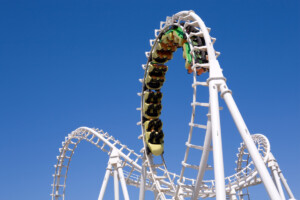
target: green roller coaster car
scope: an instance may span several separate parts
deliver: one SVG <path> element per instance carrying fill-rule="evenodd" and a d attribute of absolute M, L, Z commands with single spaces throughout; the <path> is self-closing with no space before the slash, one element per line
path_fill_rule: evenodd
<path fill-rule="evenodd" d="M 183 30 L 179 27 L 174 27 L 172 28 L 165 33 L 163 35 L 160 41 L 160 42 L 165 43 L 169 43 L 167 42 L 173 41 L 173 43 L 177 46 L 181 47 L 184 41 L 184 34 Z"/>
<path fill-rule="evenodd" d="M 185 68 L 189 70 L 191 66 L 192 62 L 192 58 L 190 45 L 185 39 L 184 33 L 182 29 L 179 27 L 173 27 L 165 33 L 163 35 L 161 38 L 160 42 L 166 44 L 171 42 L 177 46 L 180 47 L 182 46 L 183 48 L 183 57 L 186 61 L 185 66 Z M 195 45 L 198 44 L 196 40 Z"/>
<path fill-rule="evenodd" d="M 183 57 L 186 61 L 185 67 L 187 68 L 185 69 L 188 69 L 192 62 L 192 55 L 190 53 L 191 49 L 189 44 L 187 41 L 185 44 L 184 42 L 183 49 Z"/>

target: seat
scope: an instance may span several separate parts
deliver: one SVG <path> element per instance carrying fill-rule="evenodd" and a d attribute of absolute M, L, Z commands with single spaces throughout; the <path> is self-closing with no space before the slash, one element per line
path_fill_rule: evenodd
<path fill-rule="evenodd" d="M 150 76 L 149 73 L 146 77 L 145 83 L 147 88 L 150 89 L 154 90 L 158 90 L 162 87 L 165 80 L 165 78 L 163 77 L 158 77 Z"/>
<path fill-rule="evenodd" d="M 149 132 L 150 131 L 158 131 L 162 130 L 162 126 L 163 124 L 161 120 L 159 119 L 153 119 L 146 121 L 144 124 L 144 126 L 145 130 Z"/>
<path fill-rule="evenodd" d="M 148 67 L 148 72 L 156 71 L 157 70 L 161 71 L 165 73 L 167 72 L 168 68 L 166 65 L 155 63 L 150 63 Z"/>
<path fill-rule="evenodd" d="M 144 93 L 144 102 L 149 103 L 160 103 L 163 96 L 164 95 L 160 92 L 146 91 Z"/>
<path fill-rule="evenodd" d="M 159 118 L 160 114 L 161 114 L 162 106 L 160 103 L 156 104 L 152 104 L 144 103 L 143 111 L 143 115 L 148 119 L 155 119 Z"/>
<path fill-rule="evenodd" d="M 164 135 L 162 131 L 157 131 L 159 132 L 153 131 L 151 132 L 146 132 L 145 134 L 145 138 L 147 146 L 152 154 L 156 156 L 163 154 L 164 150 Z"/>
<path fill-rule="evenodd" d="M 146 72 L 148 72 L 150 76 L 157 76 L 159 77 L 164 76 L 168 69 L 167 66 L 160 64 L 149 64 L 148 69 L 148 71 Z"/>

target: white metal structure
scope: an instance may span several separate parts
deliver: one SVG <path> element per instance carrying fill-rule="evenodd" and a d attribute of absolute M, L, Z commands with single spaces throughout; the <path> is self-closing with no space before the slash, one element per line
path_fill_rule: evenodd
<path fill-rule="evenodd" d="M 214 197 L 218 200 L 232 199 L 230 200 L 244 199 L 245 195 L 250 195 L 242 192 L 250 186 L 263 183 L 270 199 L 275 200 L 295 199 L 274 157 L 270 151 L 270 145 L 268 139 L 260 134 L 251 135 L 237 107 L 223 75 L 217 58 L 220 53 L 214 51 L 213 44 L 217 40 L 209 35 L 210 29 L 206 27 L 203 21 L 192 11 L 183 11 L 166 18 L 166 22 L 161 22 L 160 29 L 155 30 L 155 39 L 150 41 L 151 51 L 146 53 L 147 58 L 151 57 L 158 40 L 159 35 L 171 26 L 175 25 L 182 28 L 191 47 L 191 54 L 193 58 L 193 96 L 191 120 L 189 124 L 190 128 L 186 145 L 185 155 L 182 162 L 181 171 L 178 175 L 167 170 L 162 154 L 161 161 L 155 164 L 152 154 L 146 154 L 145 131 L 142 126 L 142 134 L 138 137 L 143 140 L 144 147 L 141 155 L 135 152 L 108 134 L 101 130 L 84 127 L 78 128 L 67 136 L 62 144 L 55 168 L 52 196 L 52 200 L 65 199 L 65 191 L 67 175 L 73 153 L 80 141 L 85 140 L 93 144 L 108 154 L 109 160 L 98 200 L 103 200 L 108 180 L 110 176 L 114 177 L 115 200 L 119 199 L 119 180 L 123 193 L 124 199 L 129 199 L 127 185 L 132 185 L 140 188 L 139 197 L 135 196 L 131 199 L 145 199 L 145 190 L 154 191 L 155 199 L 194 199 Z M 224 172 L 222 145 L 219 109 L 219 93 L 226 103 L 243 141 L 237 155 L 237 166 L 235 174 L 225 177 Z M 200 49 L 207 51 L 209 63 L 199 64 L 195 62 L 195 50 L 199 50 L 199 47 L 194 47 L 190 38 L 195 35 L 204 37 L 206 45 Z M 207 103 L 200 102 L 197 98 L 197 88 L 203 86 L 209 89 L 209 99 Z M 196 109 L 207 109 L 206 125 L 197 124 Z M 209 77 L 205 82 L 201 82 L 196 75 L 196 70 L 201 67 L 209 69 Z M 201 160 L 199 164 L 189 163 L 190 148 L 200 151 L 197 155 L 201 155 Z M 202 145 L 195 145 L 200 142 L 192 140 L 193 132 L 202 130 L 205 138 Z M 206 170 L 214 170 L 214 180 L 203 180 Z M 184 171 L 188 170 L 196 170 L 197 174 L 195 178 L 186 177 Z M 199 32 L 187 34 L 186 29 L 188 25 L 196 28 Z M 208 165 L 208 154 L 213 151 L 213 164 Z M 141 107 L 137 109 L 143 111 L 143 92 L 138 95 L 142 98 Z M 147 70 L 149 63 L 149 58 L 147 64 L 142 67 Z M 283 187 L 286 191 L 288 198 L 284 194 Z M 144 77 L 141 81 L 144 87 Z M 143 125 L 141 120 L 138 125 Z"/>

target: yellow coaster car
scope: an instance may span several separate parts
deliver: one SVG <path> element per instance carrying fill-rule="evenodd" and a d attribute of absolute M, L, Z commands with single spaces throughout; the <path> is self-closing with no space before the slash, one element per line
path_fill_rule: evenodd
<path fill-rule="evenodd" d="M 164 76 L 168 69 L 168 67 L 166 65 L 154 63 L 150 63 L 148 66 L 148 73 L 152 76 L 151 74 L 156 74 L 157 77 L 159 73 L 160 74 L 162 75 L 160 76 Z"/>
<path fill-rule="evenodd" d="M 173 54 L 172 53 L 174 52 L 167 50 L 168 51 L 162 50 L 155 50 L 152 54 L 152 58 L 155 59 L 162 59 L 171 60 L 173 58 Z"/>
<path fill-rule="evenodd" d="M 145 91 L 144 94 L 144 102 L 147 103 L 160 103 L 163 95 L 164 94 L 158 91 L 158 92 L 149 91 Z"/>
<path fill-rule="evenodd" d="M 143 113 L 144 117 L 146 117 L 148 119 L 155 119 L 159 118 L 160 114 L 161 114 L 162 106 L 160 103 L 156 104 L 152 104 L 144 103 Z"/>
<path fill-rule="evenodd" d="M 158 156 L 162 154 L 163 154 L 164 150 L 164 135 L 162 131 L 157 131 L 159 132 L 153 131 L 151 132 L 146 132 L 145 137 L 147 146 L 153 155 Z"/>
<path fill-rule="evenodd" d="M 148 73 L 145 80 L 146 87 L 149 89 L 155 90 L 159 90 L 162 87 L 165 80 L 165 77 L 153 77 L 155 76 L 151 77 Z"/>
<path fill-rule="evenodd" d="M 143 125 L 144 125 L 145 131 L 149 132 L 150 130 L 150 132 L 153 131 L 160 131 L 162 130 L 162 126 L 163 124 L 161 120 L 159 119 L 153 119 L 145 121 Z"/>

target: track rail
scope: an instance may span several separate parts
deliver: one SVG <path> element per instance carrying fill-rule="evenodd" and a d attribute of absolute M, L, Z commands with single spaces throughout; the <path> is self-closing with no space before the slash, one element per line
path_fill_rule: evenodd
<path fill-rule="evenodd" d="M 68 171 L 72 157 L 78 144 L 83 140 L 87 141 L 103 151 L 109 156 L 113 149 L 117 150 L 122 161 L 122 166 L 124 170 L 125 179 L 127 184 L 138 187 L 140 186 L 142 165 L 142 156 L 136 153 L 118 140 L 101 130 L 84 127 L 80 127 L 69 134 L 62 143 L 62 148 L 59 149 L 59 154 L 57 157 L 57 163 L 55 166 L 55 172 L 53 176 L 54 177 L 52 187 L 52 200 L 65 199 L 65 193 Z M 251 163 L 243 168 L 240 168 L 236 174 L 226 177 L 226 191 L 229 193 L 232 188 L 242 188 L 258 184 L 261 182 L 254 167 L 252 161 Z M 157 189 L 153 187 L 156 180 L 159 184 L 163 195 L 174 196 L 177 192 L 173 189 L 168 177 L 158 177 L 157 175 L 155 180 L 153 178 L 154 174 L 149 171 L 146 176 L 146 189 L 152 191 L 157 191 Z M 197 196 L 198 198 L 215 197 L 215 180 L 204 180 L 198 195 Z M 261 147 L 261 152 L 264 156 L 264 160 L 266 161 L 270 151 L 269 143 L 266 137 L 260 134 L 253 136 L 255 143 Z M 187 186 L 183 188 L 183 198 L 192 196 L 193 190 L 196 180 L 191 178 L 183 177 L 182 181 Z M 237 166 L 241 166 L 242 159 L 239 159 L 245 155 L 244 146 L 242 145 L 238 154 Z M 179 180 L 180 176 L 174 173 L 168 172 L 172 181 Z M 165 168 L 161 166 L 155 166 L 155 170 L 159 173 L 165 173 Z"/>
<path fill-rule="evenodd" d="M 57 157 L 57 163 L 58 164 L 54 165 L 55 169 L 54 177 L 52 187 L 52 200 L 65 199 L 65 194 L 66 182 L 71 160 L 78 145 L 82 140 L 89 142 L 109 155 L 110 155 L 113 149 L 116 149 L 120 157 L 126 178 L 126 182 L 127 184 L 136 186 L 140 184 L 140 176 L 142 168 L 142 156 L 136 153 L 118 140 L 111 136 L 107 133 L 101 130 L 84 127 L 80 127 L 74 131 L 69 134 L 62 143 L 62 148 L 59 149 L 59 154 Z M 163 178 L 159 177 L 157 181 L 159 184 L 161 189 L 168 194 L 174 194 L 174 190 L 168 190 L 171 186 L 170 182 Z M 154 191 L 153 187 L 155 179 L 152 179 L 154 175 L 149 172 L 146 175 L 147 180 L 146 183 L 146 189 Z M 157 166 L 155 166 L 156 171 L 160 173 L 165 173 L 164 168 Z M 170 173 L 170 178 L 175 179 L 176 177 L 175 173 Z"/>
<path fill-rule="evenodd" d="M 105 152 L 109 155 L 113 149 L 117 149 L 120 156 L 123 162 L 123 167 L 130 167 L 130 174 L 132 174 L 136 171 L 140 173 L 141 167 L 138 163 L 140 160 L 141 155 L 137 154 L 133 150 L 122 144 L 112 136 L 109 135 L 101 130 L 84 127 L 80 127 L 68 135 L 62 143 L 62 148 L 59 149 L 60 154 L 57 157 L 57 164 L 55 165 L 55 169 L 54 178 L 52 186 L 53 187 L 52 194 L 52 199 L 65 199 L 65 190 L 68 171 L 70 166 L 70 162 L 77 146 L 83 139 L 91 143 Z"/>
<path fill-rule="evenodd" d="M 200 198 L 216 197 L 217 189 L 224 192 L 224 188 L 215 186 L 223 181 L 224 175 L 220 174 L 218 180 L 203 180 L 204 172 L 213 168 L 207 163 L 210 151 L 214 151 L 214 160 L 215 154 L 222 155 L 222 149 L 220 153 L 215 149 L 220 148 L 221 144 L 211 146 L 213 136 L 213 144 L 217 138 L 221 142 L 220 137 L 216 138 L 216 134 L 212 135 L 213 127 L 215 128 L 214 134 L 218 128 L 216 124 L 212 125 L 211 116 L 211 112 L 216 114 L 216 108 L 223 109 L 218 107 L 218 101 L 213 100 L 211 91 L 216 85 L 220 86 L 221 96 L 229 101 L 235 103 L 228 96 L 231 92 L 227 87 L 217 60 L 220 53 L 214 50 L 213 45 L 216 39 L 209 35 L 210 29 L 206 27 L 203 21 L 192 11 L 184 11 L 176 14 L 171 17 L 167 17 L 166 21 L 160 23 L 160 29 L 155 30 L 155 39 L 150 40 L 151 51 L 145 53 L 148 60 L 146 64 L 142 66 L 145 71 L 143 79 L 139 79 L 142 84 L 142 92 L 138 94 L 141 98 L 141 107 L 136 110 L 141 110 L 141 119 L 138 123 L 141 127 L 142 134 L 139 137 L 143 143 L 142 155 L 136 153 L 118 140 L 101 130 L 84 127 L 80 127 L 68 135 L 62 144 L 55 168 L 54 178 L 52 186 L 52 200 L 65 199 L 65 192 L 67 176 L 71 160 L 77 146 L 82 140 L 86 140 L 105 152 L 110 156 L 113 151 L 118 153 L 124 173 L 126 184 L 140 187 L 140 197 L 144 190 L 150 190 L 154 192 L 156 200 L 177 199 L 191 198 L 193 200 Z M 189 52 L 191 56 L 190 70 L 192 71 L 193 82 L 192 86 L 193 92 L 192 111 L 189 132 L 184 157 L 182 163 L 181 171 L 179 175 L 168 171 L 164 159 L 163 154 L 159 155 L 160 160 L 154 159 L 152 154 L 147 151 L 146 131 L 143 125 L 143 117 L 146 80 L 150 62 L 153 55 L 157 49 L 160 38 L 169 28 L 175 26 L 181 28 L 189 47 Z M 236 194 L 235 190 L 241 190 L 244 188 L 261 183 L 263 179 L 267 180 L 263 168 L 257 169 L 254 165 L 255 160 L 261 166 L 269 162 L 270 150 L 270 145 L 268 139 L 264 136 L 260 134 L 250 135 L 246 127 L 246 133 L 239 131 L 244 141 L 239 149 L 237 156 L 237 164 L 236 173 L 230 176 L 225 177 L 225 193 L 218 193 L 219 198 L 223 199 L 222 195 L 226 193 L 226 195 Z M 205 87 L 209 86 L 210 99 L 205 102 L 200 102 L 197 95 L 198 87 Z M 200 164 L 190 163 L 189 158 L 200 157 L 198 152 L 196 156 L 189 156 L 191 148 L 202 152 Z M 206 123 L 199 124 L 200 118 L 202 122 L 204 117 L 196 118 L 196 112 L 199 108 L 206 109 L 207 116 Z M 203 134 L 205 138 L 201 146 L 198 141 L 192 140 L 195 130 Z M 200 52 L 206 52 L 207 58 L 207 63 L 199 63 L 196 58 Z M 196 180 L 185 176 L 186 169 L 196 170 L 197 174 Z M 199 76 L 199 71 L 209 71 L 209 79 L 201 81 Z M 194 37 L 200 37 L 204 39 L 204 45 L 200 46 L 196 45 L 192 41 Z M 278 173 L 282 176 L 281 171 L 273 163 L 273 171 Z M 252 162 L 246 146 L 247 144 L 251 155 L 255 155 Z M 241 116 L 234 116 L 236 120 L 242 120 Z M 215 171 L 224 171 L 221 167 Z M 260 173 L 261 177 L 257 174 L 259 169 Z M 215 116 L 214 121 L 219 121 Z M 289 189 L 285 181 L 285 187 Z M 289 196 L 293 197 L 291 191 Z M 256 147 L 257 151 L 252 150 Z"/>
<path fill-rule="evenodd" d="M 151 51 L 145 53 L 148 60 L 146 64 L 142 66 L 145 71 L 143 79 L 141 79 L 142 85 L 142 92 L 140 93 L 141 99 L 141 121 L 137 124 L 141 124 L 142 136 L 144 149 L 148 148 L 145 141 L 145 130 L 143 126 L 144 94 L 145 82 L 150 62 L 153 54 L 158 46 L 159 40 L 168 29 L 173 26 L 179 27 L 183 30 L 186 40 L 190 47 L 190 52 L 192 59 L 191 68 L 193 72 L 193 82 L 192 86 L 193 90 L 193 102 L 191 103 L 192 109 L 191 119 L 189 124 L 190 128 L 186 145 L 186 149 L 182 165 L 180 176 L 177 180 L 176 196 L 181 196 L 181 191 L 185 192 L 184 186 L 188 189 L 192 187 L 184 185 L 184 173 L 187 168 L 199 171 L 200 175 L 198 175 L 202 180 L 205 170 L 212 169 L 207 164 L 208 155 L 211 150 L 210 142 L 211 138 L 206 143 L 208 144 L 201 146 L 191 142 L 194 129 L 200 129 L 204 130 L 204 134 L 211 134 L 206 131 L 208 122 L 203 125 L 195 123 L 196 108 L 201 107 L 207 109 L 207 113 L 209 116 L 209 101 L 204 103 L 197 101 L 197 86 L 208 86 L 206 82 L 202 82 L 198 80 L 197 71 L 202 68 L 203 69 L 209 70 L 210 66 L 210 61 L 214 60 L 221 54 L 213 49 L 213 43 L 217 40 L 209 35 L 210 28 L 207 28 L 201 19 L 192 11 L 185 11 L 176 14 L 171 17 L 167 17 L 166 21 L 160 23 L 160 29 L 155 30 L 155 39 L 150 40 Z M 189 152 L 191 148 L 203 151 L 202 156 L 203 160 L 200 166 L 188 163 Z M 208 56 L 208 63 L 201 64 L 196 62 L 196 52 L 200 51 L 204 51 Z M 198 37 L 204 38 L 205 42 L 205 46 L 194 46 L 191 38 Z M 157 165 L 153 161 L 152 157 L 146 154 L 147 163 L 150 163 L 150 172 L 153 173 L 153 165 Z M 186 31 L 187 29 L 193 27 L 197 32 Z M 159 187 L 156 188 L 160 194 Z M 164 167 L 165 172 L 169 171 Z M 200 186 L 198 183 L 198 190 Z"/>

